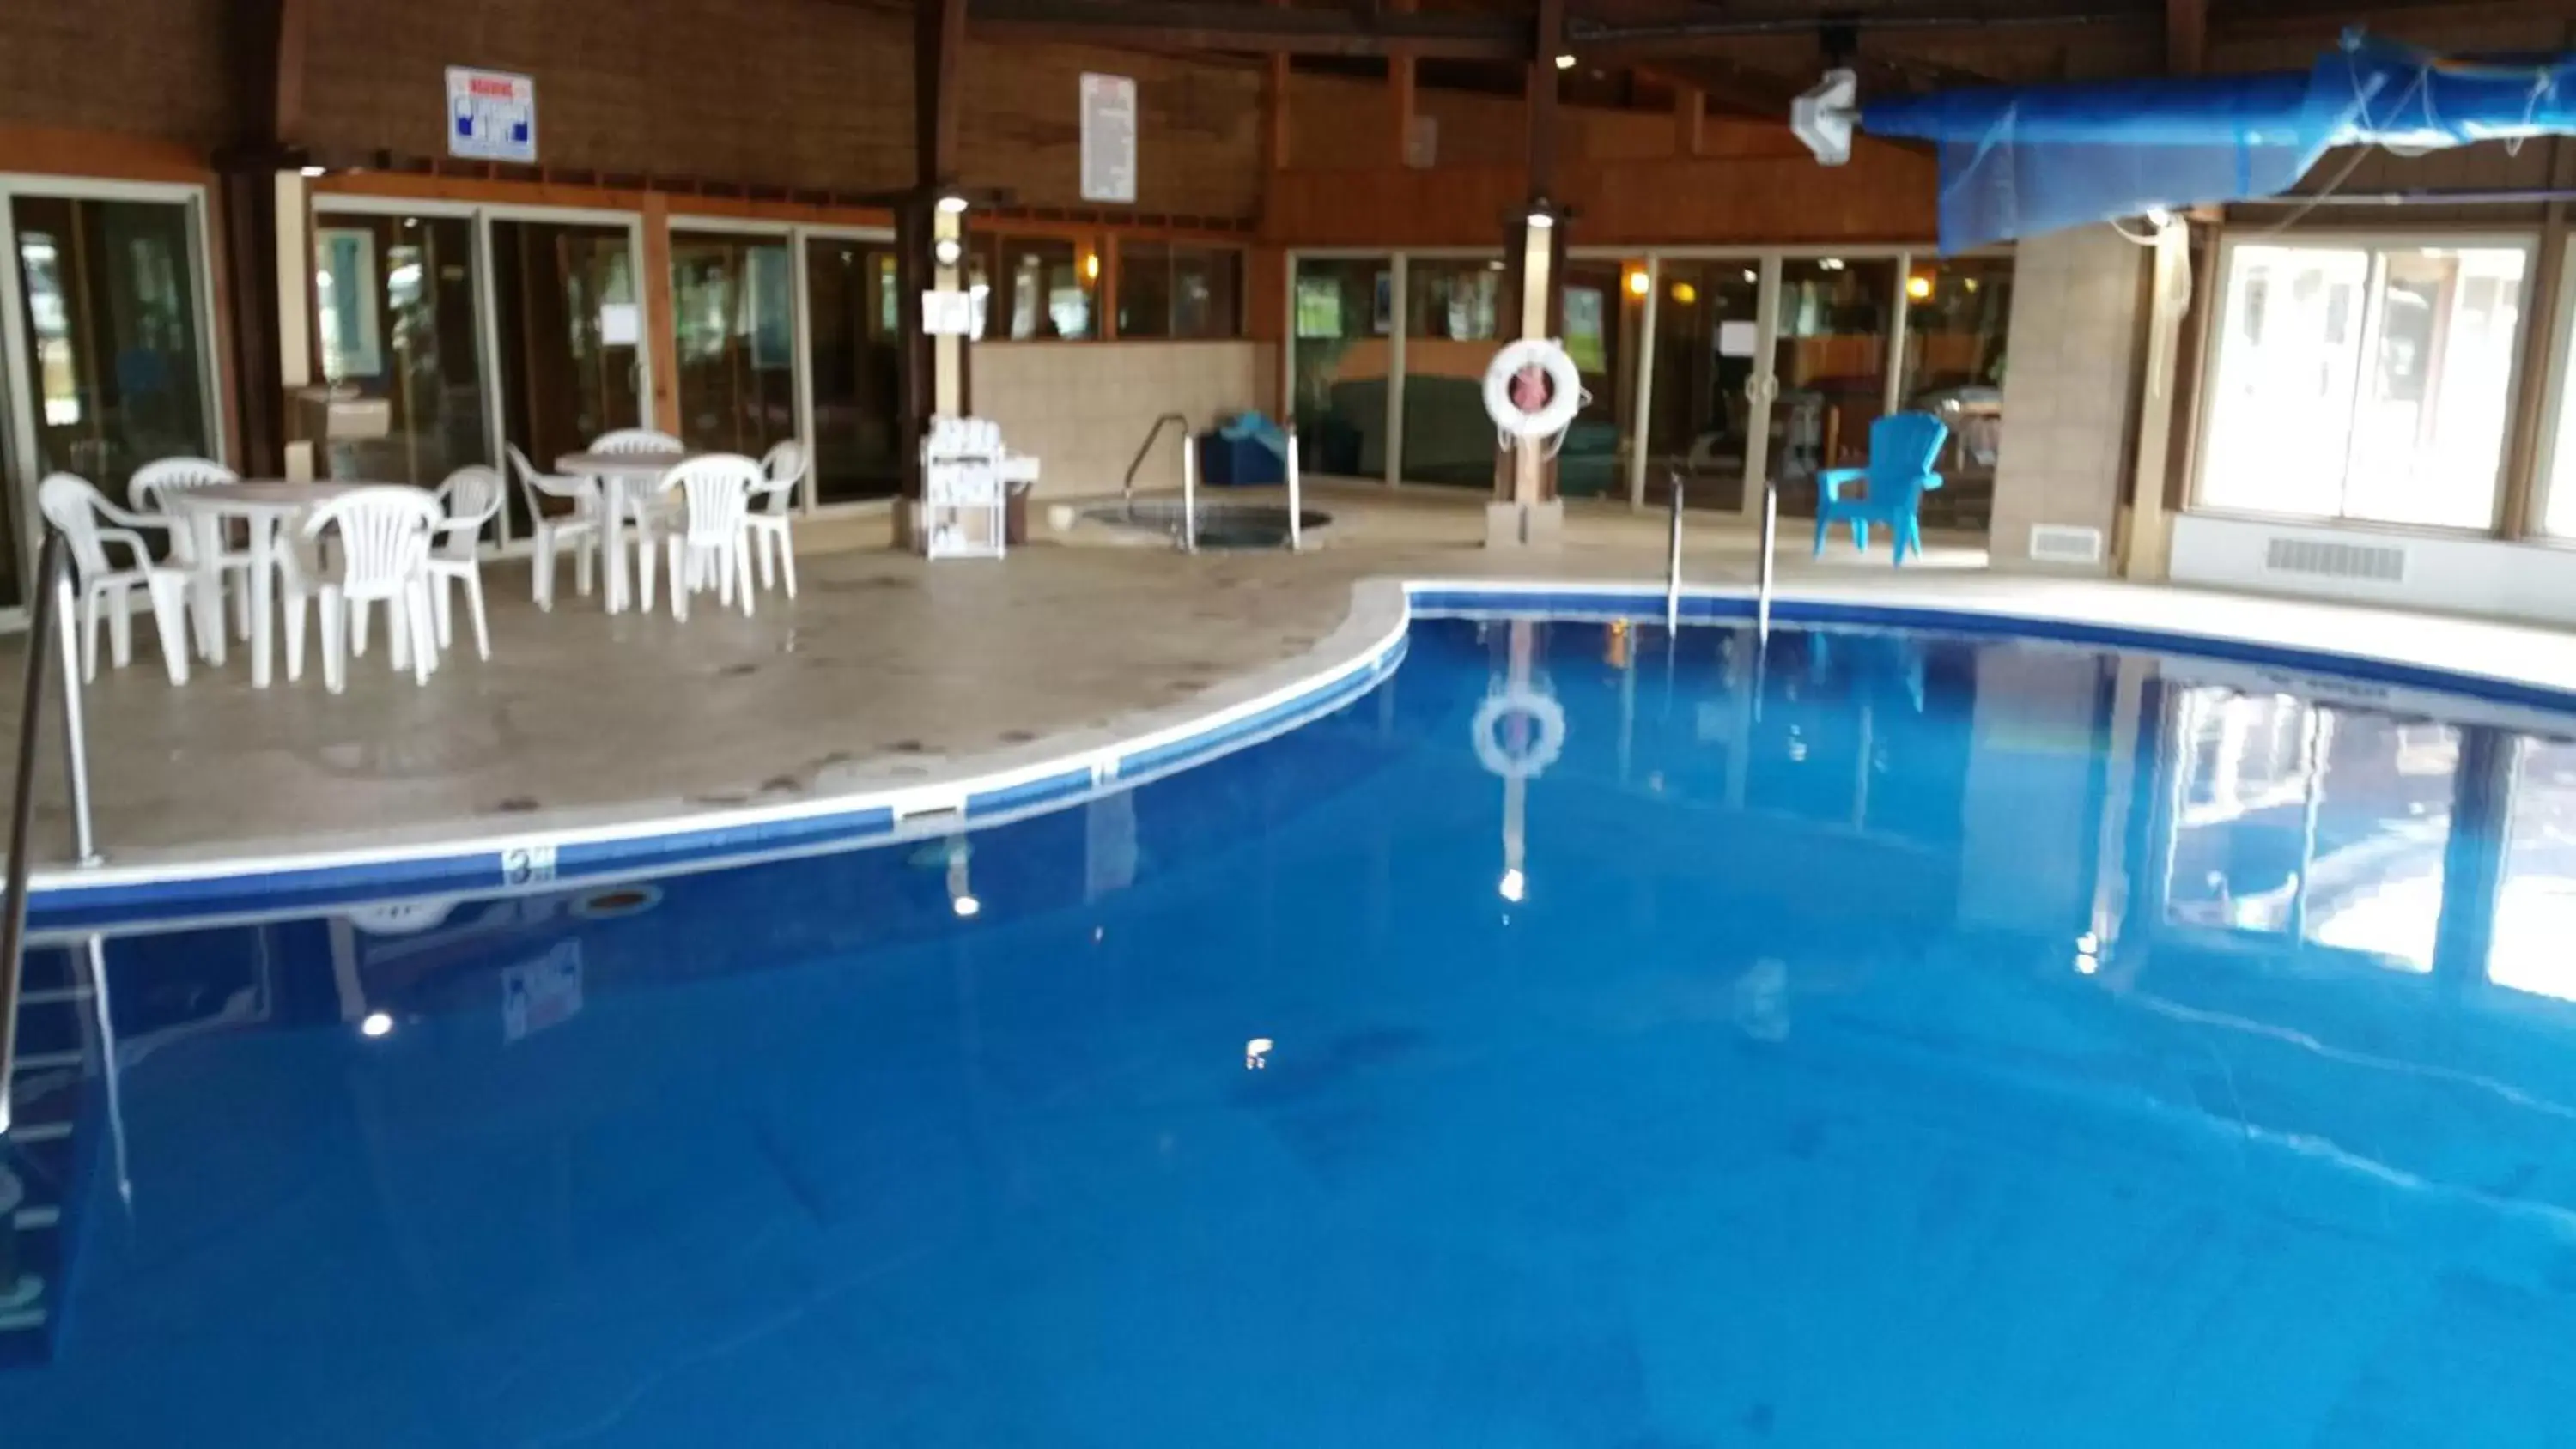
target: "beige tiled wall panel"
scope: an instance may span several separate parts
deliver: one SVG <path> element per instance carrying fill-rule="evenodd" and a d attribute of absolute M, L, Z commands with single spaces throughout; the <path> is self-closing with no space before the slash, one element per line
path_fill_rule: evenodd
<path fill-rule="evenodd" d="M 2141 271 L 2148 253 L 2103 225 L 2024 240 L 2018 248 L 2004 390 L 2004 418 L 1991 534 L 1993 567 L 2006 571 L 2107 573 L 2107 555 L 2130 463 L 2131 415 L 2136 399 L 2137 336 L 2142 321 Z M 2101 529 L 2107 554 L 2103 567 L 2087 568 L 2037 563 L 2029 557 L 2030 530 L 2042 524 Z"/>
<path fill-rule="evenodd" d="M 972 358 L 974 411 L 999 423 L 1007 447 L 1041 459 L 1040 496 L 1094 495 L 1115 491 L 1159 414 L 1183 412 L 1194 431 L 1207 429 L 1220 415 L 1256 407 L 1265 344 L 1238 342 L 1001 343 L 977 346 Z M 1168 430 L 1137 476 L 1139 491 L 1178 489 L 1181 456 L 1176 430 Z"/>

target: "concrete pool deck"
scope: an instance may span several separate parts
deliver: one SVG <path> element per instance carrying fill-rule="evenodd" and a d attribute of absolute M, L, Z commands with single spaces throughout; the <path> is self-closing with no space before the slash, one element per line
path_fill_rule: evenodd
<path fill-rule="evenodd" d="M 1038 544 L 1002 561 L 928 564 L 884 547 L 882 520 L 833 520 L 800 527 L 800 600 L 764 594 L 756 618 L 704 605 L 683 625 L 662 612 L 611 616 L 568 590 L 550 615 L 529 604 L 524 563 L 487 562 L 494 660 L 453 648 L 427 689 L 393 673 L 379 651 L 353 663 L 349 693 L 329 697 L 312 667 L 299 684 L 252 690 L 241 658 L 172 690 L 143 640 L 133 668 L 104 672 L 87 694 L 99 840 L 117 874 L 248 857 L 468 843 L 562 831 L 713 820 L 748 807 L 869 795 L 1055 759 L 1203 718 L 1353 661 L 1402 621 L 1402 591 L 1366 580 L 1660 585 L 1665 519 L 1608 503 L 1573 508 L 1561 551 L 1501 554 L 1481 548 L 1482 514 L 1469 498 L 1434 490 L 1322 487 L 1313 496 L 1338 519 L 1305 555 Z M 2357 654 L 2576 690 L 2576 633 L 2165 588 L 1984 573 L 1982 551 L 1937 541 L 1924 567 L 1889 570 L 1884 551 L 1807 559 L 1802 529 L 1784 528 L 1783 595 L 2057 618 Z M 1742 586 L 1754 576 L 1756 541 L 1738 519 L 1692 515 L 1684 572 L 1695 586 Z M 40 865 L 68 860 L 64 791 L 50 722 L 36 818 Z M 0 696 L 16 713 L 23 642 L 10 643 Z"/>

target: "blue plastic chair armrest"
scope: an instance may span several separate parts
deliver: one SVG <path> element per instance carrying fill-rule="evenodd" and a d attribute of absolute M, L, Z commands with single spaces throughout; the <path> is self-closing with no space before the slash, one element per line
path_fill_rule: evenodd
<path fill-rule="evenodd" d="M 1817 476 L 1818 487 L 1823 498 L 1829 501 L 1839 501 L 1837 491 L 1842 484 L 1865 478 L 1868 472 L 1867 467 L 1839 467 L 1822 470 Z"/>

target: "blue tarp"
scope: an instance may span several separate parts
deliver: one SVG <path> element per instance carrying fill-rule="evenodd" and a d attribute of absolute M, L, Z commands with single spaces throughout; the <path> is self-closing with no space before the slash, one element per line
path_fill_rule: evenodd
<path fill-rule="evenodd" d="M 2147 211 L 2276 195 L 2291 189 L 2331 147 L 2370 144 L 2409 150 L 2576 132 L 2576 56 L 2532 64 L 2461 62 L 2354 33 L 2307 72 L 1958 90 L 1868 104 L 1861 111 L 1860 128 L 1873 136 L 1930 140 L 1940 145 L 1940 232 L 1944 252 Z"/>

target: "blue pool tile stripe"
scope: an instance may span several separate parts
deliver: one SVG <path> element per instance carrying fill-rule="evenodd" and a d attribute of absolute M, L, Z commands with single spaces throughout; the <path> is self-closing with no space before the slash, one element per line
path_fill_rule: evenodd
<path fill-rule="evenodd" d="M 323 907 L 391 897 L 478 893 L 699 867 L 776 853 L 863 845 L 898 833 L 901 804 L 922 794 L 915 786 L 803 808 L 597 831 L 505 836 L 465 846 L 450 842 L 343 859 L 247 860 L 90 877 L 65 867 L 41 871 L 29 907 L 31 927 L 47 931 Z M 1406 614 L 1361 659 L 1333 667 L 1248 711 L 1216 714 L 1176 731 L 964 783 L 953 807 L 977 824 L 1076 800 L 1096 791 L 1196 764 L 1342 706 L 1374 688 L 1403 661 L 1411 614 L 1486 614 L 1586 619 L 1661 619 L 1665 604 L 1660 590 L 1621 586 L 1437 583 L 1405 587 Z M 1775 600 L 1774 619 L 1793 624 L 1846 624 L 2006 636 L 2206 658 L 2331 675 L 2554 711 L 2576 711 L 2576 691 L 2322 649 L 2047 616 L 1920 604 L 1884 604 L 1793 598 Z M 1680 599 L 1681 617 L 1700 622 L 1749 620 L 1754 600 L 1742 594 L 1691 593 Z"/>
<path fill-rule="evenodd" d="M 918 795 L 912 787 L 816 809 L 707 824 L 678 819 L 665 828 L 622 828 L 612 833 L 514 836 L 461 848 L 450 842 L 336 862 L 257 860 L 83 880 L 71 869 L 41 874 L 28 904 L 31 929 L 48 932 L 326 907 L 394 897 L 482 893 L 676 870 L 784 852 L 861 845 L 895 834 L 900 819 L 890 795 Z M 1142 750 L 1088 752 L 1076 762 L 1040 765 L 1041 774 L 963 792 L 963 818 L 978 823 L 1078 798 L 1126 780 L 1201 761 L 1345 703 L 1380 682 L 1402 659 L 1407 641 L 1400 627 L 1364 659 L 1332 670 L 1279 699 L 1245 714 L 1224 716 Z"/>

